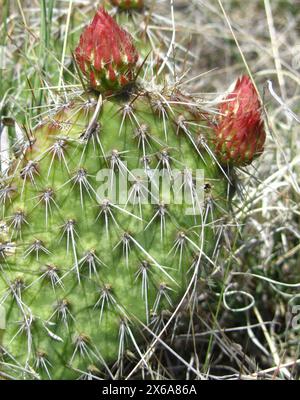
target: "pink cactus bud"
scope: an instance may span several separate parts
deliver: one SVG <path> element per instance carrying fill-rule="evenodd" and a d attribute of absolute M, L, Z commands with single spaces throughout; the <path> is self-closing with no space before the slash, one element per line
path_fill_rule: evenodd
<path fill-rule="evenodd" d="M 214 128 L 214 136 L 213 140 L 217 157 L 222 164 L 228 164 L 236 166 L 240 166 L 249 164 L 258 156 L 263 152 L 266 135 L 262 118 L 260 102 L 255 88 L 252 82 L 248 76 L 242 76 L 237 82 L 232 93 L 229 94 L 219 106 L 220 115 L 217 124 Z"/>
<path fill-rule="evenodd" d="M 139 9 L 143 8 L 144 4 L 144 0 L 110 0 L 111 4 L 118 7 L 123 10 L 138 9 Z"/>
<path fill-rule="evenodd" d="M 100 8 L 89 26 L 85 29 L 80 38 L 79 44 L 75 50 L 75 56 L 77 63 L 87 80 L 90 87 L 100 92 L 109 92 L 118 91 L 134 80 L 138 58 L 138 54 L 133 44 L 131 35 L 121 28 L 109 14 L 102 8 Z"/>

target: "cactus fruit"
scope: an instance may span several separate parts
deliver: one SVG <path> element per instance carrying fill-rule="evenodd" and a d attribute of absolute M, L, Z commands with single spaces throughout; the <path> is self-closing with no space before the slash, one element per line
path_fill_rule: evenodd
<path fill-rule="evenodd" d="M 79 66 L 92 88 L 99 91 L 119 90 L 133 81 L 136 64 L 138 60 L 138 53 L 133 45 L 132 40 L 129 34 L 121 28 L 105 10 L 101 8 L 96 14 L 91 24 L 85 30 L 80 38 L 79 44 L 75 51 L 75 56 Z"/>
<path fill-rule="evenodd" d="M 101 10 L 81 38 L 76 54 L 78 64 L 89 83 L 89 89 L 73 98 L 40 123 L 19 148 L 0 189 L 2 211 L 0 255 L 0 302 L 1 374 L 8 377 L 32 379 L 66 379 L 98 375 L 111 378 L 123 376 L 123 359 L 128 348 L 141 358 L 144 345 L 160 332 L 160 315 L 167 310 L 172 311 L 184 294 L 190 295 L 191 285 L 196 286 L 200 271 L 205 264 L 214 269 L 213 254 L 218 244 L 220 219 L 229 211 L 228 187 L 230 180 L 210 149 L 213 118 L 198 100 L 180 92 L 176 86 L 165 83 L 163 87 L 144 81 L 142 74 L 128 86 L 122 84 L 124 75 L 130 82 L 135 64 L 136 54 L 129 35 L 120 28 Z M 112 53 L 110 58 L 105 53 L 109 48 Z M 97 72 L 95 80 L 91 72 Z"/>
<path fill-rule="evenodd" d="M 222 164 L 230 164 L 236 166 L 249 164 L 263 152 L 265 140 L 266 136 L 260 110 L 261 106 L 256 90 L 251 80 L 248 76 L 242 76 L 236 83 L 234 90 L 224 100 L 219 107 L 220 116 L 214 130 L 214 136 L 213 140 L 218 158 Z"/>

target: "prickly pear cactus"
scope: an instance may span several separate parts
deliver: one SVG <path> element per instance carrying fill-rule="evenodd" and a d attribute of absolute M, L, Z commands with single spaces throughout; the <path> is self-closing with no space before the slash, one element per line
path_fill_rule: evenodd
<path fill-rule="evenodd" d="M 128 348 L 141 357 L 144 343 L 153 339 L 149 331 L 157 332 L 159 315 L 166 310 L 172 311 L 204 265 L 212 264 L 211 257 L 217 242 L 216 222 L 229 211 L 227 168 L 219 164 L 210 147 L 213 119 L 198 102 L 166 84 L 162 87 L 145 82 L 130 37 L 103 10 L 99 10 L 96 23 L 82 34 L 76 57 L 88 90 L 74 98 L 40 123 L 19 149 L 18 155 L 11 163 L 7 176 L 2 182 L 0 197 L 2 211 L 0 257 L 0 335 L 2 353 L 0 368 L 4 376 L 31 379 L 66 379 L 89 375 L 122 377 L 123 356 Z"/>

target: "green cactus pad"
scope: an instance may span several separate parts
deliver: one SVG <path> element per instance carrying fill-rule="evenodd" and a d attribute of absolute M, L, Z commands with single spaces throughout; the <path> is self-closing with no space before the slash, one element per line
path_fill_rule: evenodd
<path fill-rule="evenodd" d="M 213 224 L 228 211 L 227 191 L 228 181 L 215 161 L 205 138 L 209 137 L 208 116 L 199 107 L 184 105 L 193 101 L 181 95 L 141 92 L 103 99 L 93 94 L 81 95 L 42 122 L 32 133 L 32 137 L 22 147 L 10 170 L 9 177 L 2 183 L 0 198 L 3 215 L 1 227 L 0 305 L 6 316 L 2 331 L 2 357 L 0 369 L 10 376 L 29 379 L 73 379 L 93 371 L 106 376 L 122 376 L 122 358 L 127 348 L 141 356 L 143 345 L 153 338 L 143 328 L 144 324 L 155 330 L 155 321 L 164 310 L 173 310 L 186 290 L 192 276 L 205 265 L 211 263 L 210 257 L 215 247 L 218 228 Z M 116 182 L 128 180 L 128 202 L 119 203 L 101 192 L 101 186 L 112 175 Z M 203 200 L 194 195 L 194 200 L 179 202 L 176 196 L 180 187 L 174 183 L 182 175 L 183 188 L 193 191 L 195 187 L 195 170 L 204 170 Z M 153 198 L 150 194 L 151 171 L 160 172 L 166 181 L 170 181 L 171 191 L 161 183 Z"/>

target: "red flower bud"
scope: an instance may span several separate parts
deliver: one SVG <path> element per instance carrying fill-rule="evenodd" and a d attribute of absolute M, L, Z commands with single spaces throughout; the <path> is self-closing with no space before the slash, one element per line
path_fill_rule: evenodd
<path fill-rule="evenodd" d="M 118 91 L 133 80 L 135 75 L 135 69 L 138 58 L 138 54 L 133 44 L 131 35 L 120 27 L 115 21 L 103 8 L 100 8 L 89 26 L 85 29 L 80 38 L 79 44 L 75 51 L 75 57 L 79 67 L 88 81 L 90 87 L 98 91 L 103 92 Z"/>
<path fill-rule="evenodd" d="M 110 0 L 111 4 L 118 7 L 121 9 L 126 10 L 135 9 L 139 9 L 143 8 L 144 4 L 144 0 Z"/>
<path fill-rule="evenodd" d="M 217 124 L 214 128 L 214 136 L 213 140 L 217 157 L 222 164 L 230 164 L 236 166 L 240 166 L 249 164 L 258 156 L 263 152 L 265 140 L 266 136 L 260 108 L 261 108 L 260 102 L 255 87 L 248 76 L 242 76 L 237 82 L 232 93 L 229 94 L 219 106 L 220 115 Z"/>

